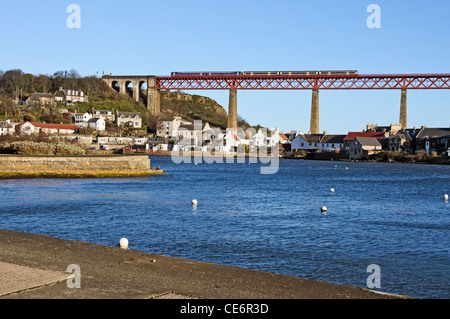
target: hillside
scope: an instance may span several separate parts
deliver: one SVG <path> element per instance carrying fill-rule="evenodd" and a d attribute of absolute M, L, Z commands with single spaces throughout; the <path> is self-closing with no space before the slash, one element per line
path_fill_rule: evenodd
<path fill-rule="evenodd" d="M 224 108 L 211 98 L 197 95 L 192 95 L 176 91 L 175 92 L 165 91 L 160 91 L 161 103 L 161 112 L 166 116 L 180 116 L 186 120 L 193 121 L 196 119 L 201 119 L 208 122 L 213 126 L 224 128 L 227 126 L 227 113 Z"/>
<path fill-rule="evenodd" d="M 0 70 L 0 119 L 8 117 L 17 120 L 21 120 L 25 118 L 50 123 L 59 123 L 67 121 L 59 115 L 59 106 L 38 106 L 32 107 L 24 105 L 18 105 L 14 101 L 24 101 L 36 92 L 53 94 L 61 87 L 68 89 L 80 89 L 88 95 L 90 101 L 86 103 L 79 103 L 72 106 L 65 106 L 68 110 L 82 112 L 91 112 L 92 108 L 106 110 L 141 112 L 143 119 L 143 124 L 151 134 L 156 131 L 156 120 L 161 116 L 178 116 L 193 122 L 196 118 L 208 122 L 213 126 L 227 128 L 227 111 L 214 100 L 210 98 L 193 94 L 193 95 L 177 91 L 160 91 L 161 114 L 155 116 L 148 111 L 144 103 L 146 91 L 141 91 L 144 99 L 137 103 L 127 94 L 121 94 L 108 87 L 102 79 L 95 76 L 81 77 L 76 70 L 64 71 L 59 71 L 51 75 L 34 75 L 17 70 L 11 70 L 4 72 Z M 245 128 L 250 125 L 244 120 L 240 119 L 239 126 Z"/>

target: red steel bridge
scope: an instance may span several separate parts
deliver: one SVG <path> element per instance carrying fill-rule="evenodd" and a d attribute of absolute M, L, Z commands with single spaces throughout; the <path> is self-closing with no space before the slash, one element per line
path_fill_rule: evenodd
<path fill-rule="evenodd" d="M 102 78 L 112 87 L 120 87 L 120 92 L 124 93 L 129 83 L 133 83 L 134 90 L 133 94 L 138 102 L 141 84 L 147 83 L 147 107 L 155 113 L 159 112 L 160 108 L 159 101 L 159 90 L 229 90 L 228 127 L 237 129 L 237 90 L 312 90 L 310 133 L 319 133 L 319 90 L 353 90 L 396 89 L 401 90 L 400 113 L 400 125 L 405 129 L 407 124 L 407 114 L 406 91 L 410 89 L 450 89 L 450 73 L 428 74 L 359 74 L 354 74 L 263 74 L 253 75 L 247 74 L 211 75 L 202 74 L 161 76 L 122 76 L 106 75 Z"/>
<path fill-rule="evenodd" d="M 230 75 L 226 76 L 220 75 L 178 76 L 156 76 L 156 89 L 183 90 L 199 89 L 203 90 L 214 89 L 282 89 L 390 89 L 450 89 L 450 73 L 447 74 L 375 74 L 367 75 L 363 74 L 357 75 L 259 75 Z"/>

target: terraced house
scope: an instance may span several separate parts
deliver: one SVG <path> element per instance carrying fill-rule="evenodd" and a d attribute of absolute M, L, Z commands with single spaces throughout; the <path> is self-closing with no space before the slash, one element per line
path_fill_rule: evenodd
<path fill-rule="evenodd" d="M 119 112 L 119 110 L 116 114 L 116 122 L 117 126 L 123 126 L 137 128 L 141 128 L 142 126 L 142 118 L 140 113 L 138 112 Z"/>
<path fill-rule="evenodd" d="M 80 90 L 63 89 L 61 86 L 59 90 L 55 92 L 55 98 L 54 96 L 55 101 L 65 103 L 73 103 L 78 102 L 82 103 L 87 102 L 89 101 L 88 96 L 86 96 L 84 92 Z"/>

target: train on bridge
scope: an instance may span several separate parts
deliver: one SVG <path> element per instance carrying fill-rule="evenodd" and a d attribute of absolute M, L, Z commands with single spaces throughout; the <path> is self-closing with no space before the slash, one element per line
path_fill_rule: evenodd
<path fill-rule="evenodd" d="M 219 76 L 242 75 L 249 75 L 253 76 L 268 75 L 357 75 L 360 73 L 356 70 L 325 70 L 323 71 L 246 71 L 242 72 L 238 71 L 234 72 L 172 72 L 170 76 Z"/>

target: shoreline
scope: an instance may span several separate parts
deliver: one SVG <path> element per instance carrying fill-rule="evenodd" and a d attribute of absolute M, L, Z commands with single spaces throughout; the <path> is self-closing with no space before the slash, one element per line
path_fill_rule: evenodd
<path fill-rule="evenodd" d="M 2 155 L 0 158 L 0 179 L 40 178 L 94 178 L 117 177 L 141 177 L 166 174 L 158 167 L 155 169 L 150 166 L 150 159 L 147 155 L 119 156 L 92 156 L 88 155 L 80 156 L 42 156 Z"/>
<path fill-rule="evenodd" d="M 0 295 L 1 299 L 166 299 L 169 294 L 174 299 L 418 299 L 413 297 L 386 293 L 352 286 L 335 284 L 316 280 L 284 275 L 232 266 L 227 266 L 121 248 L 59 238 L 4 229 L 0 229 L 0 260 L 12 269 L 7 275 L 4 291 Z M 41 285 L 24 288 L 20 278 L 14 276 L 14 270 L 21 271 L 24 267 L 32 273 L 39 271 L 51 272 L 52 278 L 59 274 L 59 278 Z M 79 265 L 81 282 L 80 289 L 68 289 L 69 274 L 68 265 Z"/>

